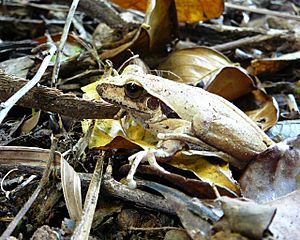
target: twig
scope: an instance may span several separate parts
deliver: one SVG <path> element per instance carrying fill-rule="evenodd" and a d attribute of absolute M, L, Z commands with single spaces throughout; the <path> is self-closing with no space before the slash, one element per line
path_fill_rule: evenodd
<path fill-rule="evenodd" d="M 81 98 L 76 97 L 75 95 L 62 93 L 60 90 L 43 86 L 35 86 L 24 96 L 16 104 L 24 107 L 41 109 L 41 110 L 53 112 L 76 119 L 95 119 L 112 118 L 119 110 L 119 108 L 110 104 L 106 104 L 103 102 L 97 101 L 85 100 Z M 6 74 L 0 70 L 0 101 L 5 101 L 15 92 L 28 82 L 25 79 Z"/>
<path fill-rule="evenodd" d="M 162 231 L 173 230 L 177 230 L 186 232 L 186 230 L 178 227 L 166 226 L 164 227 L 147 227 L 143 228 L 139 227 L 128 227 L 128 230 L 133 231 L 159 231 L 164 230 Z"/>
<path fill-rule="evenodd" d="M 77 7 L 79 0 L 73 0 L 67 16 L 63 31 L 57 51 L 56 58 L 56 59 L 52 74 L 52 84 L 55 84 L 57 81 L 59 70 L 60 69 L 61 55 L 63 49 L 67 38 L 71 23 Z"/>
<path fill-rule="evenodd" d="M 213 46 L 212 48 L 216 50 L 221 51 L 229 50 L 237 48 L 244 46 L 249 46 L 247 45 L 255 44 L 269 40 L 275 37 L 279 37 L 283 34 L 281 33 L 278 33 L 274 34 L 264 35 L 260 34 L 255 36 L 249 37 L 247 37 L 230 42 Z"/>
<path fill-rule="evenodd" d="M 160 196 L 155 195 L 138 189 L 132 189 L 128 188 L 128 186 L 114 180 L 111 174 L 113 168 L 109 164 L 103 177 L 103 182 L 102 186 L 104 191 L 105 191 L 110 195 L 114 197 L 128 201 L 138 205 L 166 213 L 175 215 L 176 213 L 174 209 L 170 205 L 168 201 Z M 83 179 L 84 175 L 80 175 L 80 178 L 85 181 L 88 181 L 88 179 Z"/>
<path fill-rule="evenodd" d="M 256 8 L 244 6 L 234 4 L 230 3 L 226 2 L 228 3 L 225 3 L 225 6 L 229 8 L 245 11 L 251 12 L 255 13 L 269 16 L 273 16 L 281 18 L 290 19 L 298 21 L 300 21 L 300 16 L 292 15 L 284 13 L 282 13 L 266 9 L 260 8 Z"/>
<path fill-rule="evenodd" d="M 49 48 L 48 52 L 36 74 L 30 81 L 5 102 L 0 105 L 1 110 L 0 113 L 0 125 L 4 119 L 11 108 L 31 89 L 39 82 L 47 67 L 51 59 L 54 54 L 56 49 L 55 45 L 51 43 L 46 43 L 48 44 L 38 46 L 38 47 L 34 49 L 35 51 L 40 50 L 46 47 L 48 47 Z"/>
<path fill-rule="evenodd" d="M 52 168 L 53 163 L 55 158 L 55 151 L 57 143 L 57 139 L 52 139 L 52 143 L 50 155 L 47 165 L 45 169 L 41 180 L 37 188 L 36 189 L 15 217 L 14 219 L 8 226 L 1 236 L 0 239 L 9 239 L 9 237 L 14 230 L 17 225 L 29 209 L 39 194 L 43 187 L 47 184 Z"/>
<path fill-rule="evenodd" d="M 36 24 L 40 25 L 45 23 L 45 21 L 44 20 L 36 19 L 18 19 L 17 17 L 1 16 L 0 17 L 0 22 L 14 22 L 15 24 L 19 23 L 32 24 Z M 47 19 L 46 25 L 64 25 L 65 23 L 65 21 L 63 20 Z M 89 25 L 95 23 L 95 21 L 91 21 L 93 20 L 89 21 L 85 21 L 82 23 Z"/>

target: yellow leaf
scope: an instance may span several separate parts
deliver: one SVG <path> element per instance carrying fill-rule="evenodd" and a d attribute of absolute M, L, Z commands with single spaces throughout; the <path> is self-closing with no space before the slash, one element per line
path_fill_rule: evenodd
<path fill-rule="evenodd" d="M 146 130 L 141 126 L 137 124 L 130 118 L 126 124 L 125 123 L 126 127 L 122 125 L 120 120 L 108 119 L 100 119 L 96 120 L 94 128 L 91 137 L 89 141 L 89 148 L 101 148 L 105 147 L 107 150 L 108 146 L 111 148 L 117 148 L 116 144 L 121 148 L 126 148 L 129 146 L 126 142 L 122 142 L 125 146 L 121 146 L 119 141 L 114 142 L 114 144 L 109 145 L 116 137 L 121 137 L 143 148 L 147 148 L 151 147 L 154 148 L 157 142 L 156 137 L 152 135 L 149 131 Z M 83 132 L 86 132 L 90 123 L 90 120 L 83 120 L 82 123 Z"/>
<path fill-rule="evenodd" d="M 224 4 L 223 0 L 188 0 L 184 1 L 180 0 L 175 0 L 177 12 L 178 20 L 181 21 L 202 21 L 210 19 L 219 17 L 222 13 L 224 9 Z M 147 7 L 147 2 L 149 1 L 143 0 L 130 0 L 126 1 L 120 0 L 113 0 L 111 1 L 119 5 L 124 8 L 129 8 L 136 9 L 142 11 L 146 11 Z"/>
<path fill-rule="evenodd" d="M 235 192 L 239 192 L 239 187 L 236 181 L 232 177 L 229 167 L 228 163 L 216 161 L 210 161 L 207 157 L 203 157 L 198 155 L 186 155 L 182 152 L 178 152 L 173 159 L 167 162 L 176 167 L 193 171 L 201 180 L 207 182 L 211 184 L 217 184 L 224 187 L 230 189 Z"/>
<path fill-rule="evenodd" d="M 84 99 L 91 100 L 98 100 L 100 98 L 99 95 L 96 90 L 96 86 L 100 83 L 97 81 L 92 83 L 91 83 L 81 88 L 82 91 L 84 92 L 83 97 Z"/>

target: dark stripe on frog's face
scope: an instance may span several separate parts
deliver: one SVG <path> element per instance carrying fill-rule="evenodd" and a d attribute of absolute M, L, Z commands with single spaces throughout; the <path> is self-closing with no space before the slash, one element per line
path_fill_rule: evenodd
<path fill-rule="evenodd" d="M 166 103 L 160 102 L 160 105 L 162 113 L 168 118 L 175 118 L 180 119 L 180 118 L 177 113 L 165 104 Z"/>

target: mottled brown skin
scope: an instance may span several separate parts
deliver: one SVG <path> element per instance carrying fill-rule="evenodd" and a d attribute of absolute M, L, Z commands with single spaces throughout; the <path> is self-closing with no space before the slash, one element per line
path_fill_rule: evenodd
<path fill-rule="evenodd" d="M 135 65 L 129 65 L 121 75 L 107 78 L 101 81 L 97 88 L 98 93 L 104 100 L 117 105 L 128 112 L 136 121 L 155 134 L 164 134 L 169 133 L 180 136 L 175 141 L 174 149 L 164 149 L 166 155 L 173 154 L 180 149 L 178 143 L 182 134 L 188 137 L 181 141 L 186 142 L 189 137 L 193 142 L 201 141 L 236 158 L 241 160 L 239 168 L 243 167 L 255 156 L 266 149 L 269 145 L 273 144 L 272 140 L 248 117 L 240 110 L 232 104 L 223 98 L 199 88 L 168 80 L 161 77 L 143 73 L 141 69 Z M 128 94 L 128 89 L 131 90 L 131 85 L 137 89 L 138 94 L 134 93 L 134 95 Z M 163 154 L 159 154 L 155 153 L 156 158 Z"/>

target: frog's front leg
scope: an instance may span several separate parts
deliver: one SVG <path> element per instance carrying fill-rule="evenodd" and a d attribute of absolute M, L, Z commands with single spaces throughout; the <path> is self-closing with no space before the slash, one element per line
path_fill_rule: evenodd
<path fill-rule="evenodd" d="M 131 167 L 128 174 L 126 178 L 127 182 L 129 188 L 136 188 L 136 182 L 134 179 L 134 175 L 137 169 L 137 168 L 142 161 L 148 161 L 149 164 L 156 169 L 165 173 L 170 173 L 167 171 L 157 163 L 156 159 L 161 159 L 168 158 L 172 156 L 178 151 L 182 149 L 184 145 L 182 142 L 175 140 L 168 140 L 159 143 L 156 149 L 146 149 L 136 153 L 129 157 L 128 159 L 130 163 Z"/>

